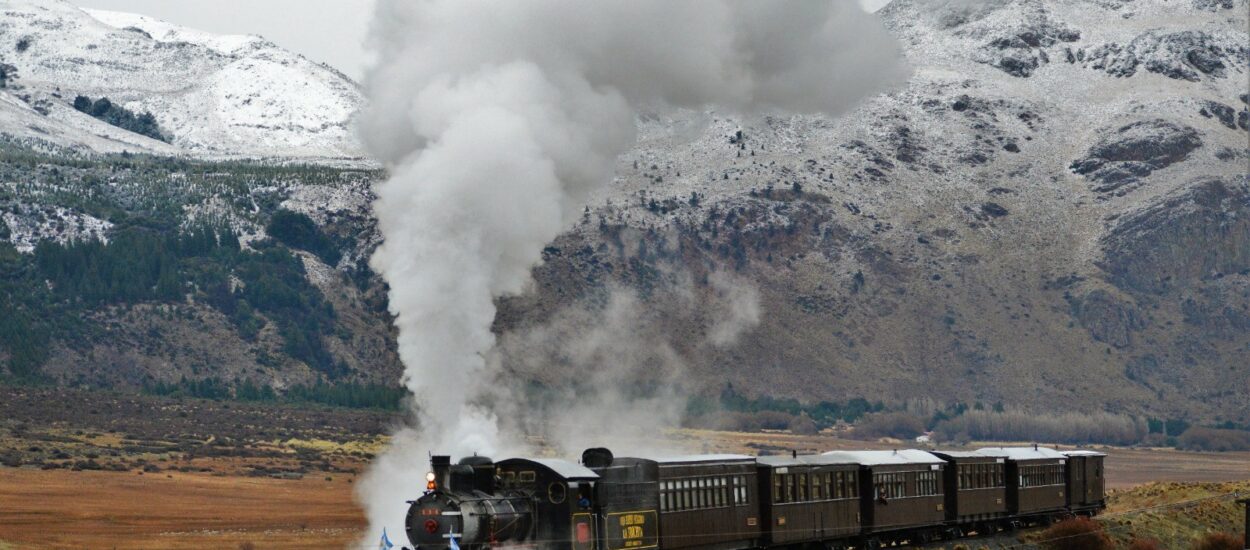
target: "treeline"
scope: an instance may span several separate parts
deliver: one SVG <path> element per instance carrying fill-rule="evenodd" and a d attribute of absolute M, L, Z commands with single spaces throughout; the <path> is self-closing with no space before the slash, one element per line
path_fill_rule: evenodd
<path fill-rule="evenodd" d="M 237 236 L 228 231 L 218 232 L 205 228 L 186 233 L 163 234 L 131 227 L 114 234 L 107 243 L 97 240 L 82 241 L 62 244 L 50 240 L 41 242 L 34 252 L 35 263 L 43 279 L 51 282 L 53 291 L 62 299 L 92 307 L 113 303 L 147 301 L 180 301 L 188 290 L 184 283 L 183 260 L 208 257 L 216 254 L 225 259 L 236 254 L 241 250 Z"/>
<path fill-rule="evenodd" d="M 138 114 L 111 102 L 108 98 L 104 97 L 94 100 L 82 95 L 76 97 L 72 106 L 77 110 L 116 127 L 160 141 L 169 142 L 170 140 L 161 130 L 154 116 L 149 112 Z"/>
<path fill-rule="evenodd" d="M 707 427 L 748 431 L 767 429 L 789 429 L 799 432 L 813 432 L 833 426 L 839 422 L 855 422 L 867 414 L 884 410 L 886 405 L 880 401 L 873 403 L 861 398 L 854 398 L 845 402 L 827 401 L 804 403 L 792 398 L 778 398 L 767 395 L 751 398 L 739 393 L 731 384 L 727 384 L 717 397 L 699 395 L 688 399 L 685 417 L 687 426 Z"/>
<path fill-rule="evenodd" d="M 37 376 L 48 356 L 53 328 L 58 325 L 73 325 L 73 319 L 58 314 L 60 309 L 49 306 L 48 291 L 46 287 L 36 285 L 31 273 L 33 269 L 28 256 L 18 253 L 10 242 L 0 240 L 0 313 L 0 357 L 6 359 L 0 365 L 0 374 L 7 370 L 10 376 L 19 379 L 31 379 Z"/>
<path fill-rule="evenodd" d="M 10 359 L 10 370 L 16 377 L 32 375 L 44 358 L 38 348 L 25 352 L 24 335 L 34 335 L 36 344 L 53 329 L 46 318 L 42 323 L 36 313 L 56 311 L 54 318 L 78 318 L 86 311 L 103 306 L 149 302 L 182 303 L 192 296 L 227 315 L 244 339 L 255 338 L 268 321 L 274 323 L 283 340 L 283 351 L 333 379 L 349 370 L 328 351 L 322 339 L 333 333 L 336 317 L 333 307 L 307 279 L 302 261 L 287 248 L 273 243 L 255 243 L 256 251 L 242 251 L 237 235 L 228 229 L 201 228 L 183 232 L 162 232 L 133 226 L 113 232 L 108 242 L 92 240 L 62 244 L 52 241 L 41 241 L 33 255 L 33 271 L 20 286 L 7 279 L 4 300 L 11 302 L 21 301 L 23 296 L 47 296 L 41 301 L 12 306 L 16 314 L 0 323 L 0 345 L 16 351 Z M 60 327 L 56 335 L 67 340 L 82 339 L 81 327 Z"/>
<path fill-rule="evenodd" d="M 1176 447 L 1187 450 L 1223 452 L 1228 451 L 1250 451 L 1250 432 L 1241 430 L 1218 428 L 1211 428 L 1198 426 L 1189 428 L 1176 439 Z"/>
<path fill-rule="evenodd" d="M 831 401 L 804 403 L 796 399 L 763 396 L 752 398 L 743 395 L 727 384 L 717 397 L 698 396 L 688 399 L 684 423 L 691 427 L 744 431 L 787 430 L 796 433 L 815 433 L 839 423 L 852 424 L 848 437 L 864 440 L 887 438 L 908 440 L 930 432 L 936 441 L 949 442 L 989 441 L 1029 441 L 1061 444 L 1166 445 L 1190 450 L 1211 451 L 1250 450 L 1250 429 L 1229 421 L 1212 427 L 1192 426 L 1183 419 L 1157 419 L 1102 412 L 1045 414 L 1008 410 L 1003 403 L 941 403 L 931 399 L 918 399 L 888 406 L 882 402 L 871 403 L 863 399 L 853 399 L 843 403 Z"/>
<path fill-rule="evenodd" d="M 313 404 L 344 408 L 365 409 L 398 410 L 402 400 L 407 394 L 405 389 L 377 384 L 343 383 L 329 384 L 321 382 L 311 385 L 295 385 L 279 393 L 269 386 L 246 380 L 233 385 L 216 378 L 190 380 L 184 379 L 175 383 L 157 382 L 143 385 L 143 392 L 150 395 L 253 402 L 296 404 Z"/>
<path fill-rule="evenodd" d="M 998 412 L 988 411 L 968 411 L 963 414 L 940 423 L 935 428 L 939 439 L 945 441 L 1038 441 L 1051 443 L 1078 444 L 1101 443 L 1105 444 L 1128 445 L 1140 443 L 1149 433 L 1149 427 L 1145 419 L 1103 412 L 1095 413 L 1079 413 L 1075 412 L 1050 415 L 1011 411 Z"/>

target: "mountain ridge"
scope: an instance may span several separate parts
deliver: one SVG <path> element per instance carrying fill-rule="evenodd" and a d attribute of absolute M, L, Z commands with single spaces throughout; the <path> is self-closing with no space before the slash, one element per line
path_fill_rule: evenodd
<path fill-rule="evenodd" d="M 365 162 L 353 128 L 352 118 L 364 100 L 358 85 L 337 70 L 310 61 L 256 36 L 220 36 L 171 24 L 150 17 L 99 10 L 82 10 L 62 0 L 39 1 L 9 0 L 0 5 L 6 18 L 0 25 L 0 40 L 18 45 L 0 58 L 17 68 L 13 94 L 32 108 L 24 112 L 8 111 L 22 123 L 6 125 L 10 133 L 27 140 L 48 141 L 74 151 L 147 153 L 215 158 L 250 157 L 288 159 L 354 159 Z M 104 97 L 135 112 L 151 112 L 170 139 L 170 145 L 114 131 L 68 107 L 79 94 L 94 99 Z"/>

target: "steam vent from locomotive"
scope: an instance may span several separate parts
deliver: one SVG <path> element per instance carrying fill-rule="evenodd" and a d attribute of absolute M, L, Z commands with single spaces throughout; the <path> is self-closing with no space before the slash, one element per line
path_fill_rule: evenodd
<path fill-rule="evenodd" d="M 453 466 L 449 456 L 432 456 L 425 494 L 410 504 L 405 527 L 410 542 L 420 550 L 531 548 L 546 550 L 731 550 L 807 546 L 839 549 L 925 543 L 1046 524 L 1072 515 L 1091 516 L 1105 509 L 1103 454 L 1089 451 L 1060 452 L 1035 446 L 1030 448 L 993 448 L 971 452 L 883 451 L 841 451 L 822 454 L 757 457 L 738 455 L 701 455 L 657 460 L 616 457 L 601 447 L 584 451 L 580 464 L 562 460 L 517 458 L 494 462 L 487 457 L 468 456 Z"/>

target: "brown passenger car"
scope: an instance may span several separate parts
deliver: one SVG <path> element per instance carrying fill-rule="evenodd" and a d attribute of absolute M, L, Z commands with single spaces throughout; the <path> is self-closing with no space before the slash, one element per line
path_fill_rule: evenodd
<path fill-rule="evenodd" d="M 1066 493 L 1067 479 L 1065 468 L 1068 457 L 1052 449 L 1034 446 L 1024 447 L 985 448 L 978 451 L 990 454 L 1000 454 L 1007 457 L 1007 493 L 1009 510 L 1023 522 L 1030 523 L 1052 519 L 1066 511 L 1067 501 Z"/>
<path fill-rule="evenodd" d="M 945 461 L 927 452 L 911 449 L 891 451 L 834 451 L 822 455 L 831 459 L 859 464 L 861 519 L 863 531 L 869 540 L 879 543 L 906 540 L 930 540 L 941 531 L 945 518 L 945 500 L 942 482 Z"/>
<path fill-rule="evenodd" d="M 990 453 L 972 452 L 934 451 L 935 455 L 947 460 L 949 464 L 944 472 L 944 483 L 947 520 L 962 534 L 975 530 L 983 535 L 996 528 L 996 523 L 1008 516 L 1006 472 L 1006 456 Z"/>
<path fill-rule="evenodd" d="M 804 455 L 764 457 L 758 458 L 761 502 L 761 519 L 765 529 L 765 545 L 786 545 L 852 537 L 860 534 L 859 465 L 833 457 Z"/>
<path fill-rule="evenodd" d="M 682 548 L 694 548 L 712 550 L 726 550 L 757 547 L 761 538 L 761 525 L 757 492 L 756 463 L 754 457 L 735 455 L 702 455 L 657 461 L 659 477 L 660 547 L 665 549 Z"/>
<path fill-rule="evenodd" d="M 1063 453 L 1067 458 L 1067 488 L 1069 509 L 1074 513 L 1091 515 L 1105 508 L 1105 481 L 1103 469 L 1105 454 L 1092 451 L 1068 451 Z"/>

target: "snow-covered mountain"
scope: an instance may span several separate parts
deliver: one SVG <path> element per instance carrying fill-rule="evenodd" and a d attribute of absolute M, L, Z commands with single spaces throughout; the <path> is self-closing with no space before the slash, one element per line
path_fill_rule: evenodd
<path fill-rule="evenodd" d="M 343 74 L 254 36 L 221 36 L 185 28 L 140 15 L 82 9 L 62 0 L 0 0 L 0 63 L 11 67 L 6 87 L 0 91 L 0 132 L 37 146 L 106 152 L 125 150 L 213 157 L 246 156 L 250 157 L 355 158 L 362 155 L 351 121 L 364 99 L 357 85 Z M 76 96 L 104 98 L 135 113 L 152 112 L 168 144 L 106 124 L 73 108 Z"/>
<path fill-rule="evenodd" d="M 505 344 L 519 345 L 574 304 L 602 302 L 605 287 L 637 288 L 661 311 L 648 319 L 686 362 L 688 375 L 769 395 L 843 399 L 1003 401 L 1036 409 L 1109 410 L 1245 422 L 1250 416 L 1250 210 L 1250 114 L 1247 110 L 1250 51 L 1248 0 L 894 0 L 878 13 L 901 42 L 915 74 L 904 87 L 869 100 L 845 116 L 742 119 L 716 112 L 659 113 L 643 118 L 640 143 L 618 163 L 617 179 L 577 227 L 548 248 L 533 294 L 506 300 L 499 318 Z M 699 345 L 721 314 L 700 309 L 717 298 L 707 273 L 726 269 L 760 287 L 760 325 L 727 349 Z M 569 376 L 548 367 L 566 360 L 557 355 L 516 368 L 538 378 Z"/>
<path fill-rule="evenodd" d="M 909 82 L 838 117 L 741 118 L 721 112 L 655 112 L 640 116 L 639 143 L 619 159 L 615 181 L 596 197 L 581 222 L 548 246 L 530 292 L 502 299 L 495 327 L 511 372 L 531 380 L 565 383 L 607 364 L 634 363 L 644 371 L 680 363 L 683 381 L 697 391 L 731 381 L 741 392 L 816 400 L 1002 402 L 1036 411 L 1112 411 L 1204 422 L 1250 423 L 1250 224 L 1250 0 L 894 0 L 878 13 L 901 42 L 914 74 Z M 215 37 L 138 17 L 78 10 L 63 3 L 0 1 L 0 63 L 18 69 L 0 95 L 0 131 L 45 148 L 271 155 L 355 155 L 348 120 L 361 95 L 347 79 L 252 37 Z M 5 218 L 10 241 L 28 251 L 38 239 L 71 240 L 106 233 L 118 210 L 167 211 L 226 221 L 249 238 L 258 237 L 274 207 L 303 212 L 347 247 L 338 270 L 361 269 L 378 236 L 370 218 L 369 172 L 216 173 L 179 167 L 47 167 L 38 159 L 10 163 Z M 376 363 L 398 368 L 379 327 L 388 326 L 379 283 L 352 306 L 356 337 L 330 347 L 362 374 Z M 69 107 L 76 94 L 107 95 L 136 111 L 150 110 L 174 139 L 167 145 L 108 125 Z M 157 338 L 169 353 L 151 351 L 147 337 L 100 344 L 122 364 L 144 364 L 145 374 L 204 373 L 176 336 Z M 758 324 L 731 343 L 709 344 L 707 336 L 725 321 L 725 280 L 755 287 Z M 101 364 L 88 354 L 53 360 L 67 381 Z M 123 324 L 142 336 L 156 319 L 137 312 Z M 244 372 L 267 355 L 222 359 Z M 213 338 L 202 349 L 257 349 Z M 585 326 L 605 326 L 611 338 L 585 339 Z M 308 270 L 320 284 L 334 279 L 327 265 Z M 325 286 L 331 300 L 352 285 Z M 570 347 L 596 364 L 577 364 Z M 635 300 L 614 300 L 624 288 Z"/>

